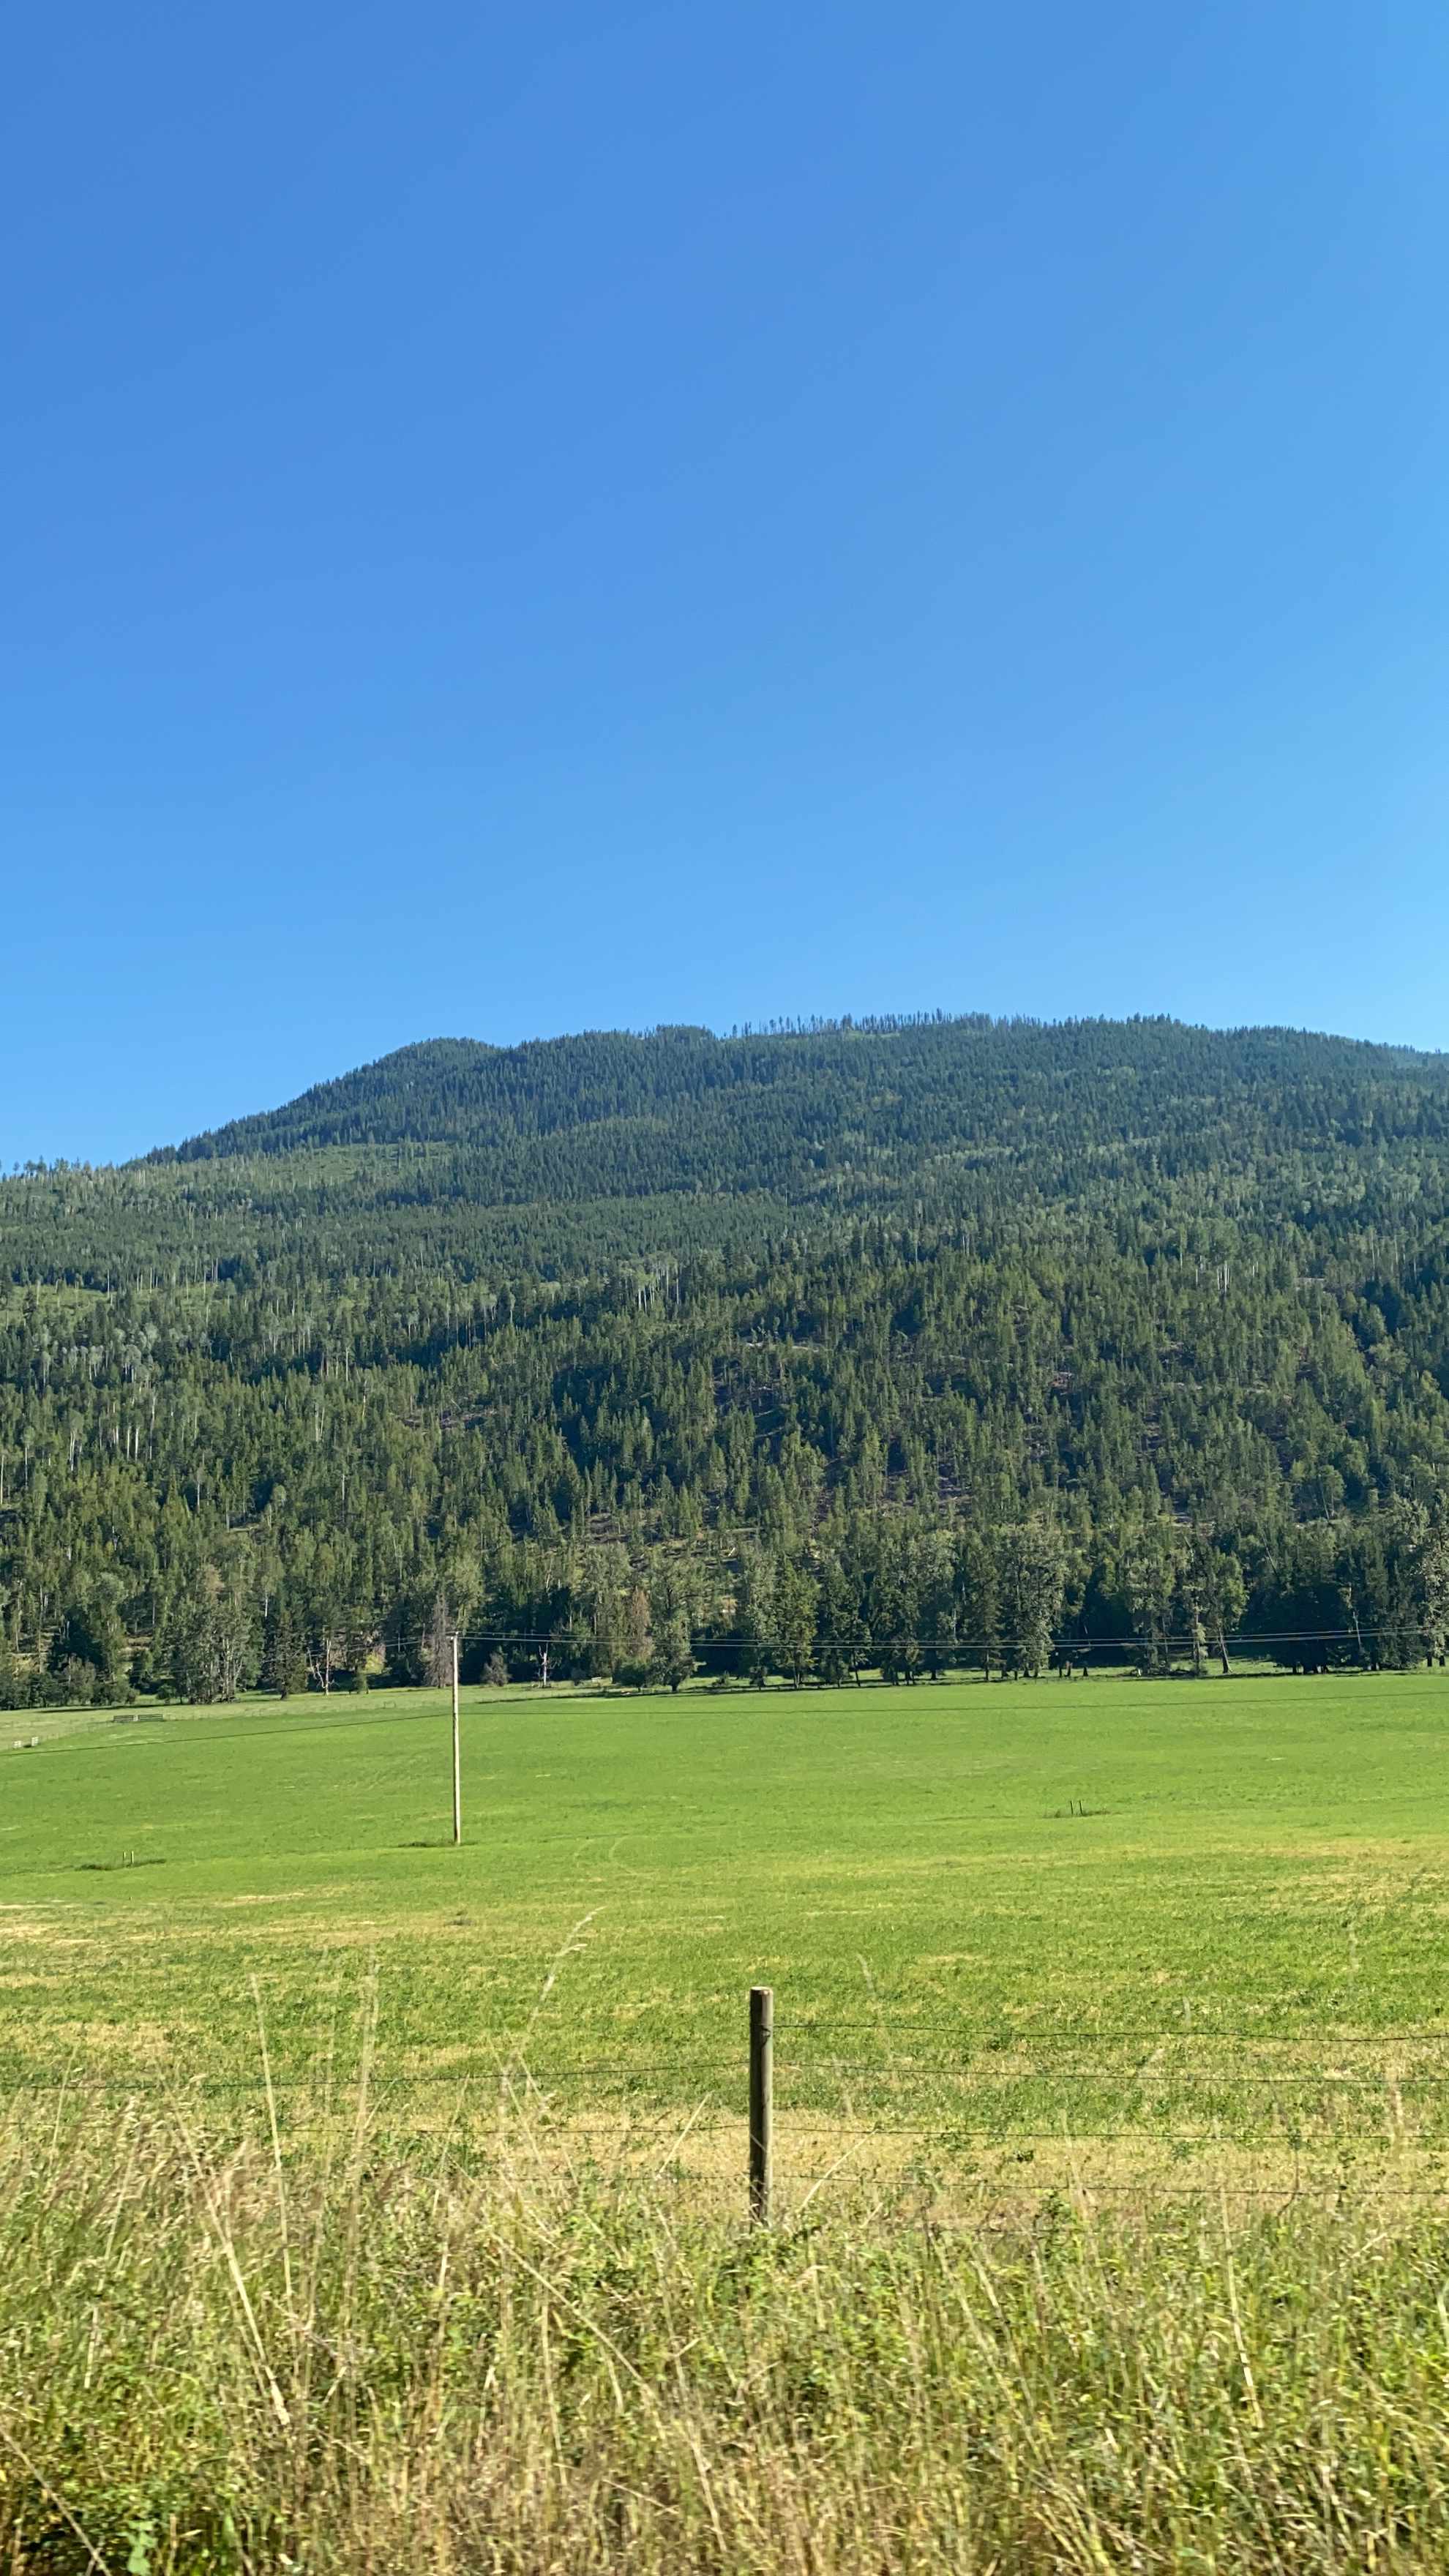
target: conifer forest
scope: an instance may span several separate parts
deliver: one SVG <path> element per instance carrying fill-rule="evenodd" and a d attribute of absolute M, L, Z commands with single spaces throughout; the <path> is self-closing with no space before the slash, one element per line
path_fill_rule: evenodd
<path fill-rule="evenodd" d="M 417 1045 L 267 1112 L 115 1168 L 29 1166 L 0 1181 L 0 1701 L 11 1707 L 439 1679 L 459 1631 L 465 1678 L 851 1682 L 1122 1667 L 1190 1676 L 1247 1656 L 1300 1670 L 1417 1664 L 1449 1651 L 1449 1058 L 1275 1029 L 1215 1033 L 1157 1019 L 1051 1025 L 942 1016 L 711 1033 L 686 1026 L 495 1048 L 456 1039 Z"/>

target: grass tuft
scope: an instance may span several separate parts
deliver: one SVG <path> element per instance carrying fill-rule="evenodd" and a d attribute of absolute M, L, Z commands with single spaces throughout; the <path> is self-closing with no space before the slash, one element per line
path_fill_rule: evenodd
<path fill-rule="evenodd" d="M 1449 2390 L 1449 2225 L 1434 2215 L 1391 2226 L 1367 2193 L 1330 2215 L 1290 2206 L 1243 2221 L 1218 2204 L 1131 2222 L 1056 2194 L 1006 2228 L 941 2230 L 875 2193 L 765 2234 L 681 2210 L 665 2188 L 540 2156 L 521 2116 L 503 2126 L 487 2173 L 385 2161 L 360 2096 L 338 2159 L 286 2159 L 278 2139 L 220 2155 L 184 2128 L 134 2111 L 66 2133 L 17 2113 L 0 2142 L 0 2561 L 12 2576 L 261 2576 L 420 2569 L 504 2576 L 626 2567 L 642 2576 L 857 2576 L 860 2570 L 1420 2570 L 1449 2559 L 1445 2403 Z"/>

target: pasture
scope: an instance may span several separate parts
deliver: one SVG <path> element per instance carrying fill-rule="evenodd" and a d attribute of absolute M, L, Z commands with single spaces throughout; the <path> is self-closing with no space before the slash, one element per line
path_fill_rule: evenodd
<path fill-rule="evenodd" d="M 1438 2191 L 1449 2104 L 1449 1677 L 1428 1673 L 1166 1684 L 1113 1680 L 620 1698 L 553 1692 L 464 1693 L 464 1847 L 451 1847 L 447 1700 L 418 1692 L 243 1706 L 88 1727 L 0 1757 L 0 2083 L 12 2098 L 113 2111 L 117 2100 L 178 2101 L 214 2135 L 257 2124 L 264 2038 L 282 2125 L 300 2135 L 367 2076 L 370 2112 L 391 2135 L 481 2153 L 503 2096 L 545 2136 L 644 2141 L 688 2170 L 736 2174 L 744 2087 L 744 1995 L 752 1980 L 775 1986 L 782 2186 L 876 2157 L 1019 2193 L 1070 2177 L 1107 2190 L 1338 2181 L 1368 2166 L 1414 2194 Z"/>

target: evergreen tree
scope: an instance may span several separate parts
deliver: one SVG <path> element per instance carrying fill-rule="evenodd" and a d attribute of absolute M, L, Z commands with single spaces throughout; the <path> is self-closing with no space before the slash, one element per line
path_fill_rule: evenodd
<path fill-rule="evenodd" d="M 774 1567 L 757 1551 L 750 1551 L 742 1560 L 737 1601 L 742 1669 L 754 1687 L 763 1689 L 776 1660 L 776 1616 L 774 1590 Z"/>
<path fill-rule="evenodd" d="M 1061 1616 L 1065 1578 L 1065 1554 L 1060 1529 L 1038 1516 L 1001 1532 L 998 1550 L 998 1595 L 1008 1663 L 1011 1670 L 1035 1676 L 1049 1666 Z"/>
<path fill-rule="evenodd" d="M 129 1648 L 117 1601 L 114 1579 L 98 1576 L 84 1591 L 69 1598 L 50 1645 L 46 1666 L 53 1676 L 65 1678 L 69 1699 L 112 1701 L 129 1698 Z"/>
<path fill-rule="evenodd" d="M 1178 1531 L 1158 1512 L 1137 1518 L 1127 1534 L 1122 1555 L 1122 1580 L 1137 1641 L 1139 1669 L 1147 1675 L 1165 1675 L 1171 1671 L 1174 1636 L 1173 1625 L 1184 1553 Z"/>
<path fill-rule="evenodd" d="M 820 1589 L 806 1567 L 797 1560 L 786 1558 L 778 1565 L 773 1578 L 773 1621 L 775 1629 L 775 1650 L 780 1666 L 798 1689 L 811 1667 L 815 1644 Z"/>
<path fill-rule="evenodd" d="M 307 1660 L 305 1642 L 300 1629 L 285 1601 L 275 1598 L 269 1607 L 265 1618 L 259 1678 L 262 1688 L 282 1697 L 300 1695 L 307 1687 Z"/>

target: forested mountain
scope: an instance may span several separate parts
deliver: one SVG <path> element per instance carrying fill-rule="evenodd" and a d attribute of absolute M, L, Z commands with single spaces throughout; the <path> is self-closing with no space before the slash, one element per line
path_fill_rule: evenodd
<path fill-rule="evenodd" d="M 465 1628 L 469 1669 L 578 1669 L 678 1680 L 693 1664 L 801 1676 L 968 1661 L 1029 1670 L 1066 1651 L 1193 1667 L 1237 1633 L 1288 1662 L 1407 1661 L 1444 1649 L 1449 1599 L 1449 1059 L 1278 1030 L 1214 1033 L 1160 1020 L 1060 1025 L 940 1018 L 714 1035 L 687 1027 L 503 1048 L 435 1040 L 120 1170 L 30 1169 L 0 1186 L 0 1698 L 117 1693 L 131 1685 L 224 1695 L 249 1679 L 420 1677 L 450 1621 Z"/>
<path fill-rule="evenodd" d="M 150 1159 L 190 1161 L 343 1146 L 447 1144 L 501 1157 L 492 1189 L 474 1198 L 537 1196 L 539 1142 L 569 1138 L 576 1195 L 620 1195 L 639 1188 L 780 1190 L 811 1197 L 824 1174 L 867 1189 L 878 1181 L 880 1158 L 897 1178 L 973 1154 L 1057 1148 L 1069 1164 L 1109 1146 L 1239 1155 L 1271 1133 L 1278 1143 L 1335 1130 L 1360 1145 L 1378 1116 L 1442 1141 L 1449 1132 L 1449 1059 L 1280 1030 L 1215 1033 L 1160 1020 L 1058 1024 L 939 1018 L 716 1037 L 701 1028 L 662 1028 L 646 1036 L 606 1032 L 503 1049 L 453 1039 L 421 1044 L 313 1090 L 278 1111 L 242 1120 Z"/>

